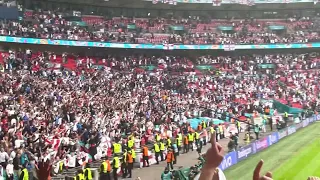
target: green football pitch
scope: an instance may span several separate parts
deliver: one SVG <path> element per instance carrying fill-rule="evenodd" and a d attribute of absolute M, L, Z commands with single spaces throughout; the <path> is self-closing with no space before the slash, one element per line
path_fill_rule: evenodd
<path fill-rule="evenodd" d="M 302 129 L 298 131 L 294 134 L 283 139 L 276 144 L 273 145 L 267 149 L 254 155 L 243 161 L 231 167 L 224 172 L 228 180 L 251 180 L 254 168 L 261 158 L 264 160 L 264 164 L 262 168 L 262 173 L 266 174 L 265 173 L 270 170 L 273 174 L 273 180 L 307 180 L 307 176 L 316 176 L 320 177 L 320 122 L 316 122 L 308 127 Z"/>

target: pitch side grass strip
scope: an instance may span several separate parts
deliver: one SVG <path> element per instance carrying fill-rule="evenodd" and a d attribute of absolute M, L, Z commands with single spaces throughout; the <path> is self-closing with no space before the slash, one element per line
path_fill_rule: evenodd
<path fill-rule="evenodd" d="M 300 170 L 301 166 L 291 165 L 295 162 L 289 162 L 296 157 L 299 159 L 304 158 L 308 158 L 313 164 L 305 162 L 297 162 L 298 163 L 305 164 L 309 164 L 308 166 L 315 168 L 313 171 L 318 171 L 307 175 L 316 175 L 316 173 L 320 172 L 319 170 L 320 160 L 318 156 L 318 152 L 315 150 L 312 152 L 303 154 L 304 150 L 306 152 L 310 151 L 309 148 L 314 150 L 314 147 L 318 145 L 318 150 L 320 154 L 320 132 L 319 134 L 320 123 L 315 123 L 307 127 L 300 130 L 294 134 L 283 139 L 276 144 L 263 151 L 256 154 L 230 168 L 225 171 L 225 174 L 228 180 L 248 180 L 252 179 L 252 174 L 256 164 L 257 164 L 260 159 L 264 159 L 263 173 L 270 171 L 274 172 L 274 179 L 277 180 L 283 178 L 281 173 L 285 171 L 292 172 L 284 178 L 286 179 L 292 180 L 299 176 L 299 172 L 295 168 Z M 288 161 L 288 169 L 280 169 L 285 165 Z M 313 144 L 316 140 L 318 143 Z M 303 172 L 300 176 L 304 176 Z M 303 168 L 308 168 L 304 165 Z M 316 153 L 311 155 L 310 153 Z M 298 180 L 304 180 L 303 178 Z"/>

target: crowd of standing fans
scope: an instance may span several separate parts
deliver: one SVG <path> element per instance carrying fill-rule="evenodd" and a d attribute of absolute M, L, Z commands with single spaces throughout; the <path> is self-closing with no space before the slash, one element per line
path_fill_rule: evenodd
<path fill-rule="evenodd" d="M 198 17 L 180 18 L 134 18 L 120 17 L 106 18 L 101 16 L 85 15 L 79 16 L 77 21 L 70 21 L 70 15 L 58 10 L 54 11 L 47 11 L 36 9 L 38 10 L 25 10 L 23 18 L 18 21 L 7 21 L 3 20 L 0 24 L 0 35 L 4 35 L 22 37 L 45 38 L 51 39 L 66 40 L 92 41 L 105 42 L 138 43 L 147 43 L 160 44 L 164 43 L 175 44 L 255 44 L 302 43 L 315 42 L 319 40 L 318 27 L 318 21 L 309 17 L 295 17 L 277 20 L 247 19 L 243 20 L 235 19 L 230 19 L 226 20 L 220 19 L 202 19 Z M 283 27 L 283 29 L 269 29 L 274 26 L 279 27 Z M 173 27 L 179 27 L 178 29 Z"/>
<path fill-rule="evenodd" d="M 319 104 L 318 68 L 319 54 L 315 53 L 297 54 L 272 54 L 244 56 L 201 56 L 194 58 L 179 56 L 162 56 L 134 55 L 130 56 L 112 55 L 102 55 L 98 57 L 73 55 L 66 53 L 61 55 L 50 52 L 33 52 L 29 49 L 16 51 L 4 51 L 0 53 L 1 68 L 0 107 L 1 124 L 0 129 L 1 150 L 0 157 L 0 171 L 11 179 L 16 179 L 20 176 L 37 179 L 57 173 L 52 166 L 63 160 L 69 160 L 73 155 L 77 157 L 76 166 L 88 166 L 89 162 L 108 157 L 110 162 L 100 166 L 107 178 L 111 165 L 115 172 L 125 164 L 127 175 L 130 176 L 136 147 L 140 148 L 146 157 L 151 150 L 161 159 L 167 161 L 169 170 L 177 159 L 177 153 L 184 151 L 193 150 L 193 148 L 179 149 L 179 143 L 200 145 L 205 142 L 199 141 L 199 131 L 190 129 L 187 119 L 202 116 L 226 120 L 225 113 L 230 113 L 236 117 L 266 108 L 258 100 L 263 99 L 276 99 L 292 106 L 314 110 Z M 223 132 L 223 127 L 206 124 L 199 124 L 203 127 L 213 128 L 217 131 Z M 170 137 L 178 139 L 172 141 L 162 134 L 171 131 Z M 274 64 L 273 68 L 262 69 L 262 64 Z M 165 157 L 162 152 L 167 149 L 169 153 Z M 60 168 L 67 169 L 66 163 Z M 147 160 L 144 166 L 148 166 Z M 200 68 L 206 66 L 205 70 Z"/>

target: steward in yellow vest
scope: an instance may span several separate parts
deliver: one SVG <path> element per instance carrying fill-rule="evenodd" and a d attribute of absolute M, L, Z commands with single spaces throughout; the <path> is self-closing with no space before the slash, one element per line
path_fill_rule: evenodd
<path fill-rule="evenodd" d="M 84 180 L 84 175 L 82 170 L 78 170 L 77 173 L 78 173 L 74 178 L 74 180 Z"/>
<path fill-rule="evenodd" d="M 114 154 L 118 154 L 122 152 L 122 147 L 120 143 L 114 143 L 113 146 L 113 152 Z"/>
<path fill-rule="evenodd" d="M 158 159 L 160 155 L 161 151 L 160 153 L 160 148 L 158 144 L 156 143 L 155 142 L 154 147 L 155 156 L 157 164 L 159 164 L 159 160 Z"/>
<path fill-rule="evenodd" d="M 161 139 L 161 135 L 157 133 L 155 137 L 155 138 L 158 143 Z"/>
<path fill-rule="evenodd" d="M 170 138 L 168 136 L 167 141 L 167 148 L 171 148 L 172 144 L 170 143 L 172 143 Z"/>
<path fill-rule="evenodd" d="M 127 144 L 128 148 L 133 148 L 134 144 L 134 140 L 133 139 L 129 139 L 131 140 L 128 140 Z"/>
<path fill-rule="evenodd" d="M 128 152 L 130 152 L 132 156 L 133 160 L 134 161 L 135 161 L 136 155 L 135 150 L 133 149 L 129 149 Z"/>
<path fill-rule="evenodd" d="M 110 171 L 111 173 L 111 165 L 109 159 L 108 161 L 108 157 L 104 157 L 103 159 L 102 157 L 103 161 L 100 167 L 100 180 L 111 180 Z"/>
<path fill-rule="evenodd" d="M 160 143 L 160 149 L 161 161 L 164 161 L 164 157 L 165 145 L 163 142 L 163 140 L 161 140 Z"/>
<path fill-rule="evenodd" d="M 199 132 L 195 132 L 195 137 L 196 145 L 198 145 L 200 138 L 200 133 L 199 135 L 200 130 Z"/>
<path fill-rule="evenodd" d="M 205 121 L 202 121 L 202 128 L 205 129 L 207 128 L 207 125 Z"/>
<path fill-rule="evenodd" d="M 87 162 L 86 167 L 84 170 L 84 179 L 87 180 L 92 180 L 93 179 L 92 172 L 90 168 L 90 164 L 88 163 Z"/>
<path fill-rule="evenodd" d="M 113 179 L 116 180 L 118 179 L 118 175 L 117 172 L 120 167 L 120 161 L 119 157 L 115 156 L 113 160 L 112 167 L 113 165 Z"/>
<path fill-rule="evenodd" d="M 20 176 L 19 180 L 29 180 L 29 175 L 28 170 L 25 168 L 25 164 L 24 167 L 20 174 Z"/>

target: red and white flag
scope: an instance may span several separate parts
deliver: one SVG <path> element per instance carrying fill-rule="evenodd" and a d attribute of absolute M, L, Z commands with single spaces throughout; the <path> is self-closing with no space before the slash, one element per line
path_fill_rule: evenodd
<path fill-rule="evenodd" d="M 158 2 L 158 0 L 152 0 L 153 5 L 154 4 L 157 4 Z"/>
<path fill-rule="evenodd" d="M 216 6 L 221 6 L 222 0 L 212 0 L 212 1 L 213 4 L 211 5 Z"/>
<path fill-rule="evenodd" d="M 164 44 L 164 50 L 173 50 L 174 48 L 174 44 Z"/>
<path fill-rule="evenodd" d="M 61 144 L 61 139 L 51 139 L 53 140 L 46 139 L 46 143 L 51 144 L 53 149 L 56 150 L 58 149 Z"/>

